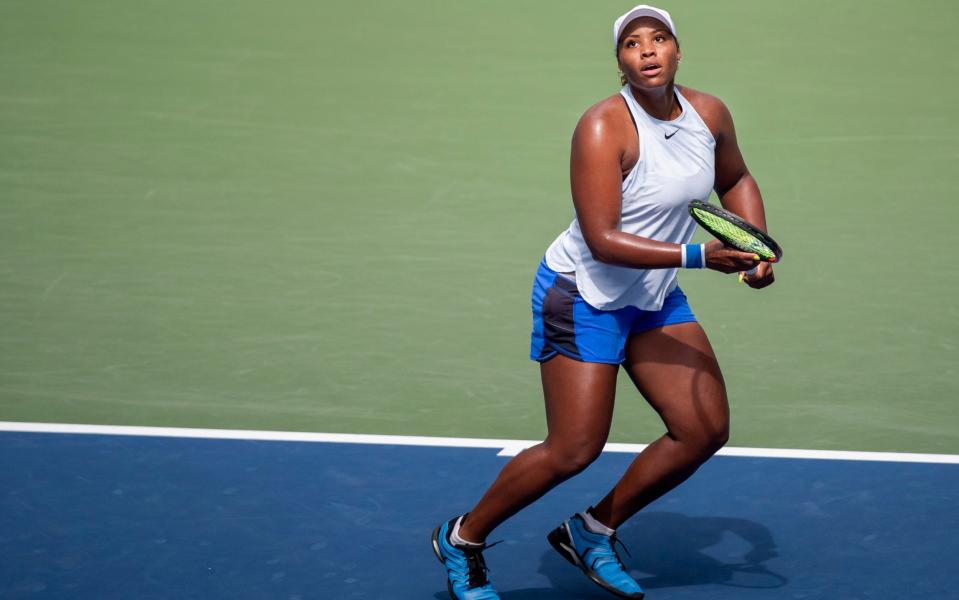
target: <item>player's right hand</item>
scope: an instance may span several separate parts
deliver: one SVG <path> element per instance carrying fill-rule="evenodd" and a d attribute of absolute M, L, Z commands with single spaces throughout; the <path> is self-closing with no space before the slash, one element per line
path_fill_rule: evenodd
<path fill-rule="evenodd" d="M 756 254 L 744 252 L 725 245 L 720 240 L 711 240 L 705 244 L 705 260 L 707 268 L 726 273 L 735 273 L 749 270 L 755 267 L 761 262 L 761 258 Z"/>

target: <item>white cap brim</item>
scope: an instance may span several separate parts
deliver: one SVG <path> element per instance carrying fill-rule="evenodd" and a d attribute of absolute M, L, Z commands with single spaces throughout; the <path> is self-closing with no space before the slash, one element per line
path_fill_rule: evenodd
<path fill-rule="evenodd" d="M 620 35 L 625 27 L 634 20 L 641 17 L 651 17 L 662 22 L 667 26 L 673 37 L 679 39 L 670 14 L 666 11 L 662 9 L 648 5 L 638 5 L 614 21 L 613 27 L 614 41 L 614 47 L 618 47 Z"/>

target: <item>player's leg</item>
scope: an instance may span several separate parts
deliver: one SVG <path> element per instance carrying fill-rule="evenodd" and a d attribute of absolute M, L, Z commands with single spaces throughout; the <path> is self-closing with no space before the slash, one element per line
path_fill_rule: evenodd
<path fill-rule="evenodd" d="M 486 576 L 487 568 L 482 554 L 487 536 L 495 527 L 563 481 L 583 469 L 599 455 L 608 435 L 613 406 L 618 365 L 583 362 L 558 354 L 540 364 L 547 415 L 548 434 L 544 442 L 523 451 L 506 464 L 497 478 L 474 508 L 465 517 L 457 517 L 437 527 L 432 536 L 434 553 L 447 569 L 450 596 L 462 600 L 495 600 L 499 598 Z"/>
<path fill-rule="evenodd" d="M 663 419 L 667 432 L 647 447 L 632 463 L 617 484 L 590 512 L 603 524 L 614 529 L 638 511 L 685 480 L 726 443 L 729 433 L 729 412 L 724 381 L 714 353 L 704 331 L 698 323 L 688 322 L 654 329 L 630 336 L 627 342 L 625 368 L 641 393 Z"/>
<path fill-rule="evenodd" d="M 584 469 L 600 454 L 608 436 L 613 409 L 618 365 L 583 362 L 558 354 L 540 365 L 546 411 L 548 434 L 543 442 L 521 452 L 506 464 L 495 481 L 465 519 L 460 528 L 460 536 L 467 541 L 483 542 L 494 528 L 557 485 Z"/>

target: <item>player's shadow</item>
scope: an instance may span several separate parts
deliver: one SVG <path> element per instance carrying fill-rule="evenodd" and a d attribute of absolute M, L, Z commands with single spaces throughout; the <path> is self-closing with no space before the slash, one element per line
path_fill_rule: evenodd
<path fill-rule="evenodd" d="M 671 512 L 638 513 L 619 529 L 618 536 L 630 550 L 631 558 L 620 552 L 631 573 L 646 590 L 661 588 L 711 584 L 750 588 L 777 588 L 788 584 L 788 578 L 767 569 L 762 563 L 777 556 L 775 543 L 768 529 L 756 522 L 742 519 L 719 517 L 693 517 Z M 593 585 L 551 549 L 541 557 L 540 572 L 549 578 L 555 589 L 579 594 L 578 590 Z M 726 563 L 703 551 L 722 544 L 733 560 Z"/>

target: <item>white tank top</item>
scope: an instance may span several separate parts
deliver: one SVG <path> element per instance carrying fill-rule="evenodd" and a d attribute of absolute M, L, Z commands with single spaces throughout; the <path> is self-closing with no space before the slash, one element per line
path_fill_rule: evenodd
<path fill-rule="evenodd" d="M 663 121 L 648 115 L 632 96 L 627 85 L 621 92 L 636 125 L 639 139 L 639 159 L 622 184 L 620 229 L 625 232 L 650 239 L 675 243 L 689 243 L 696 225 L 688 213 L 687 206 L 692 199 L 707 201 L 713 187 L 715 172 L 715 140 L 703 120 L 678 89 L 674 91 L 682 109 L 681 115 L 673 121 Z M 570 226 L 551 244 L 546 253 L 547 266 L 558 272 L 574 272 L 580 294 L 593 307 L 606 311 L 633 305 L 644 310 L 660 310 L 666 295 L 676 287 L 677 269 L 637 269 L 606 264 L 595 260 L 585 242 L 578 220 L 574 218 Z"/>

